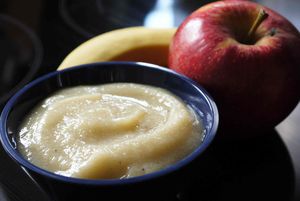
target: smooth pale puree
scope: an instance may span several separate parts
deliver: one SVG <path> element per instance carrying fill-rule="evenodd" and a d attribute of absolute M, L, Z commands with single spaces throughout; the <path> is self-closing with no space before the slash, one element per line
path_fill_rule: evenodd
<path fill-rule="evenodd" d="M 19 149 L 23 156 L 34 164 L 49 171 L 66 176 L 91 179 L 110 178 L 124 178 L 142 175 L 162 169 L 182 159 L 189 154 L 202 142 L 203 132 L 201 123 L 197 118 L 194 112 L 180 99 L 166 90 L 145 85 L 126 83 L 116 83 L 96 86 L 80 86 L 61 90 L 45 100 L 25 119 L 20 130 L 18 139 Z"/>

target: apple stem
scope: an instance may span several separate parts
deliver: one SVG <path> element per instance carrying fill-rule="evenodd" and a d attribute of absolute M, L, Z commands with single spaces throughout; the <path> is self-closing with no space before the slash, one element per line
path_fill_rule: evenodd
<path fill-rule="evenodd" d="M 264 9 L 261 8 L 258 13 L 256 18 L 249 31 L 247 35 L 248 35 L 248 39 L 250 40 L 252 39 L 254 34 L 256 30 L 263 21 L 269 16 Z"/>

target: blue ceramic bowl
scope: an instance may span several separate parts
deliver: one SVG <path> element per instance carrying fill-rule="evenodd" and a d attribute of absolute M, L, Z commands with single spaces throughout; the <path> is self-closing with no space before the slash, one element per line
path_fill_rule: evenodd
<path fill-rule="evenodd" d="M 184 76 L 165 68 L 150 64 L 129 62 L 106 62 L 83 65 L 60 71 L 52 72 L 33 81 L 15 94 L 7 103 L 1 115 L 1 141 L 4 148 L 10 157 L 18 163 L 31 177 L 38 184 L 52 197 L 52 200 L 90 200 L 101 197 L 127 197 L 130 199 L 139 199 L 154 198 L 159 195 L 161 197 L 168 194 L 176 188 L 171 186 L 180 183 L 180 179 L 187 179 L 188 171 L 188 166 L 205 151 L 211 143 L 216 134 L 218 123 L 218 113 L 217 108 L 213 100 L 203 88 L 190 79 Z M 58 175 L 40 168 L 32 164 L 22 157 L 18 150 L 15 138 L 18 132 L 19 126 L 26 114 L 40 101 L 45 98 L 50 94 L 62 88 L 79 85 L 91 85 L 98 84 L 111 83 L 114 82 L 127 82 L 145 84 L 167 89 L 183 99 L 188 104 L 193 108 L 202 121 L 205 129 L 205 136 L 201 145 L 188 156 L 175 164 L 159 171 L 141 176 L 126 179 L 94 180 L 72 178 Z"/>

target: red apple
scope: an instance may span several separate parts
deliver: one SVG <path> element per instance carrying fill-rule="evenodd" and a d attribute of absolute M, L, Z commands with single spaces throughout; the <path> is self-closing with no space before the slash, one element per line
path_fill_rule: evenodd
<path fill-rule="evenodd" d="M 203 6 L 187 17 L 179 27 L 170 45 L 169 58 L 169 67 L 193 79 L 206 88 L 216 101 L 220 115 L 220 130 L 226 131 L 226 135 L 233 133 L 246 136 L 245 132 L 254 134 L 261 130 L 273 128 L 287 116 L 299 102 L 300 96 L 300 35 L 297 29 L 286 19 L 274 11 L 257 3 L 246 1 L 220 1 Z"/>

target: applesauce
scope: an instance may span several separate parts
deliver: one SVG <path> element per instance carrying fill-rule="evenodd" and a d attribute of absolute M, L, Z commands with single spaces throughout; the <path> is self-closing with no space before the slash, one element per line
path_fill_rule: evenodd
<path fill-rule="evenodd" d="M 53 94 L 37 106 L 22 123 L 17 141 L 21 154 L 29 161 L 37 166 L 52 172 L 66 176 L 91 179 L 126 178 L 142 175 L 162 169 L 182 159 L 193 151 L 202 141 L 204 133 L 201 123 L 192 109 L 181 100 L 173 94 L 163 89 L 145 85 L 128 83 L 114 83 L 96 86 L 81 86 L 64 89 Z"/>

